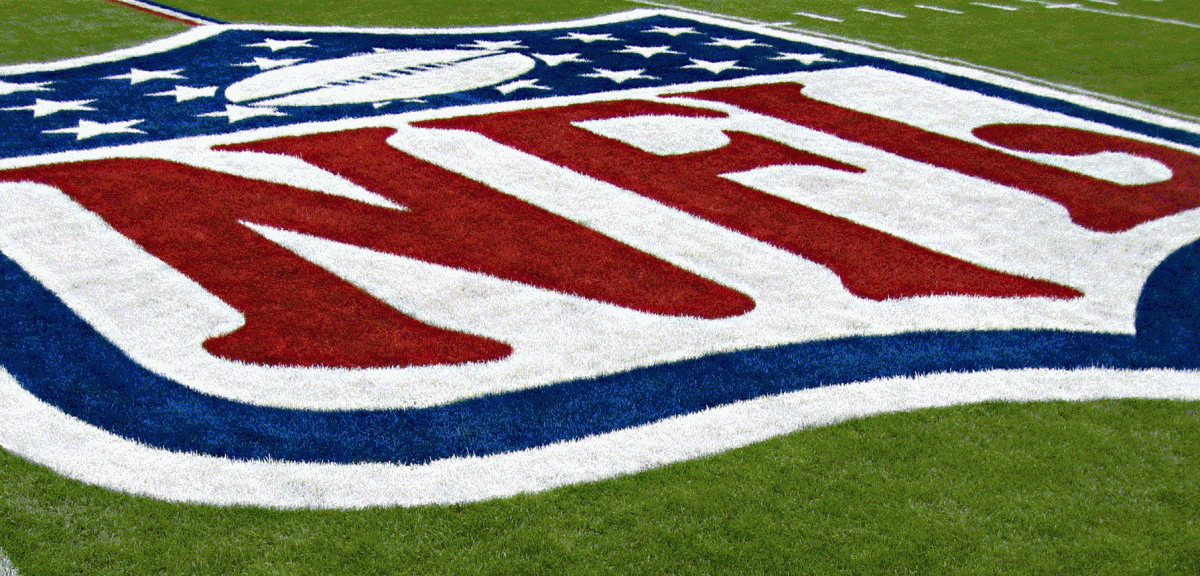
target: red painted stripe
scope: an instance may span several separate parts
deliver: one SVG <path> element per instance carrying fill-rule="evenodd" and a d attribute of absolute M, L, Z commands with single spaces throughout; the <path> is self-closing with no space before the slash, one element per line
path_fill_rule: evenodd
<path fill-rule="evenodd" d="M 201 23 L 193 20 L 189 20 L 178 17 L 164 11 L 159 11 L 146 7 L 126 2 L 122 0 L 107 0 L 107 1 L 148 13 L 152 14 L 171 20 L 193 26 L 200 25 Z"/>
<path fill-rule="evenodd" d="M 720 319 L 745 313 L 755 306 L 749 297 L 554 214 L 393 148 L 386 143 L 394 129 L 376 128 L 262 141 L 217 148 L 293 155 L 411 208 L 402 212 L 281 184 L 249 179 L 156 159 L 109 159 L 0 171 L 0 182 L 37 182 L 56 187 L 106 220 L 113 227 L 245 315 L 243 327 L 203 343 L 213 355 L 250 364 L 362 368 L 482 362 L 504 358 L 512 352 L 510 345 L 483 337 L 432 326 L 384 304 L 356 286 L 257 234 L 241 222 L 250 222 L 492 276 L 653 314 Z"/>
<path fill-rule="evenodd" d="M 1074 222 L 1090 230 L 1109 233 L 1122 232 L 1139 225 L 1200 206 L 1200 156 L 1154 144 L 1070 128 L 1030 125 L 995 125 L 976 128 L 975 136 L 1005 148 L 1032 152 L 1075 155 L 1105 152 L 1125 152 L 1159 161 L 1171 169 L 1174 177 L 1162 183 L 1126 186 L 1027 160 L 1010 154 L 891 120 L 806 97 L 801 84 L 782 83 L 753 88 L 721 88 L 675 96 L 722 102 L 877 148 L 903 157 L 1025 191 L 1055 202 L 1066 208 Z"/>
<path fill-rule="evenodd" d="M 837 274 L 851 294 L 875 300 L 954 294 L 993 297 L 1035 297 L 1074 298 L 1083 295 L 1073 288 L 989 269 L 923 247 L 891 235 L 734 182 L 720 175 L 774 165 L 813 165 L 854 173 L 863 169 L 746 133 L 727 132 L 730 143 L 720 149 L 686 154 L 660 156 L 579 128 L 575 123 L 588 120 L 649 115 L 671 115 L 687 117 L 719 117 L 725 114 L 699 108 L 637 100 L 594 103 L 417 122 L 416 126 L 470 130 L 549 161 L 643 195 L 819 263 Z M 739 94 L 773 93 L 777 84 L 725 89 L 731 102 Z M 687 95 L 704 98 L 715 91 Z"/>

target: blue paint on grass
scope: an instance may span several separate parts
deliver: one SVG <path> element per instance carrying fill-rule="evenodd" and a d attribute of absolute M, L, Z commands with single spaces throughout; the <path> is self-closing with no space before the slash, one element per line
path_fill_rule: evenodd
<path fill-rule="evenodd" d="M 12 261 L 0 257 L 0 360 L 29 392 L 66 413 L 112 433 L 159 448 L 240 459 L 272 459 L 302 462 L 392 462 L 414 464 L 455 456 L 496 454 L 608 432 L 752 398 L 885 377 L 1022 368 L 1197 368 L 1198 307 L 1189 296 L 1200 282 L 1200 243 L 1193 243 L 1166 259 L 1150 277 L 1139 303 L 1139 335 L 1034 330 L 914 333 L 886 336 L 844 338 L 728 353 L 532 389 L 465 400 L 427 409 L 312 411 L 253 406 L 203 394 L 146 370 L 117 349 Z"/>
<path fill-rule="evenodd" d="M 138 0 L 141 2 L 150 5 L 172 12 L 184 15 L 204 23 L 215 24 L 227 24 L 227 22 L 215 19 L 192 12 L 184 10 L 159 2 L 151 0 Z"/>

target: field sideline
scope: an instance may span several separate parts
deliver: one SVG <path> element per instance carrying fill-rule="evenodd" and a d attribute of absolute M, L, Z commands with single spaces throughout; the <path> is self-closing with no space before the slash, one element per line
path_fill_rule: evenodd
<path fill-rule="evenodd" d="M 1020 574 L 1197 574 L 1200 566 L 1200 401 L 1102 400 L 1089 402 L 989 403 L 876 416 L 798 432 L 721 454 L 609 480 L 473 504 L 353 510 L 278 510 L 162 502 L 82 484 L 0 449 L 0 576 L 188 574 Z M 557 21 L 651 6 L 668 6 L 924 54 L 1192 120 L 1200 114 L 1200 4 L 1194 0 L 1082 0 L 1078 3 L 1031 0 L 689 1 L 675 2 L 593 0 L 565 3 L 470 0 L 445 13 L 446 2 L 279 0 L 166 0 L 175 9 L 221 22 L 394 27 L 476 26 Z M 52 61 L 132 46 L 191 29 L 187 22 L 106 0 L 63 0 L 55 5 L 31 0 L 12 0 L 0 36 L 0 65 Z"/>

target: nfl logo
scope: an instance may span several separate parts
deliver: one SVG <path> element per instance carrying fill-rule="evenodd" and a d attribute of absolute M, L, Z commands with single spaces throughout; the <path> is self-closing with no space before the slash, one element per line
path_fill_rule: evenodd
<path fill-rule="evenodd" d="M 1 130 L 0 299 L 0 446 L 76 479 L 165 499 L 278 506 L 346 507 L 471 501 L 598 479 L 729 449 L 796 429 L 881 412 L 990 400 L 1116 397 L 1199 398 L 1200 272 L 1200 126 L 1084 96 L 934 61 L 668 10 L 641 10 L 565 24 L 436 31 L 209 25 L 141 48 L 70 62 L 8 69 L 0 81 Z"/>

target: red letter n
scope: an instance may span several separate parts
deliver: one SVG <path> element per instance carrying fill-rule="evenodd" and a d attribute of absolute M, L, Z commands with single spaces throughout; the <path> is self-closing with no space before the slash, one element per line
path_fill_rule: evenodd
<path fill-rule="evenodd" d="M 160 259 L 182 272 L 246 316 L 243 327 L 205 342 L 205 349 L 218 356 L 249 363 L 276 365 L 348 367 L 408 366 L 497 360 L 511 353 L 509 345 L 482 337 L 428 325 L 390 307 L 351 284 L 259 235 L 241 222 L 283 229 L 563 292 L 653 314 L 715 318 L 745 313 L 754 306 L 748 297 L 613 240 L 594 231 L 394 149 L 385 143 L 391 129 L 367 129 L 244 144 L 233 148 L 294 154 L 335 172 L 410 209 L 399 211 L 312 191 L 151 159 L 109 159 L 0 171 L 0 182 L 30 181 L 56 187 Z"/>

